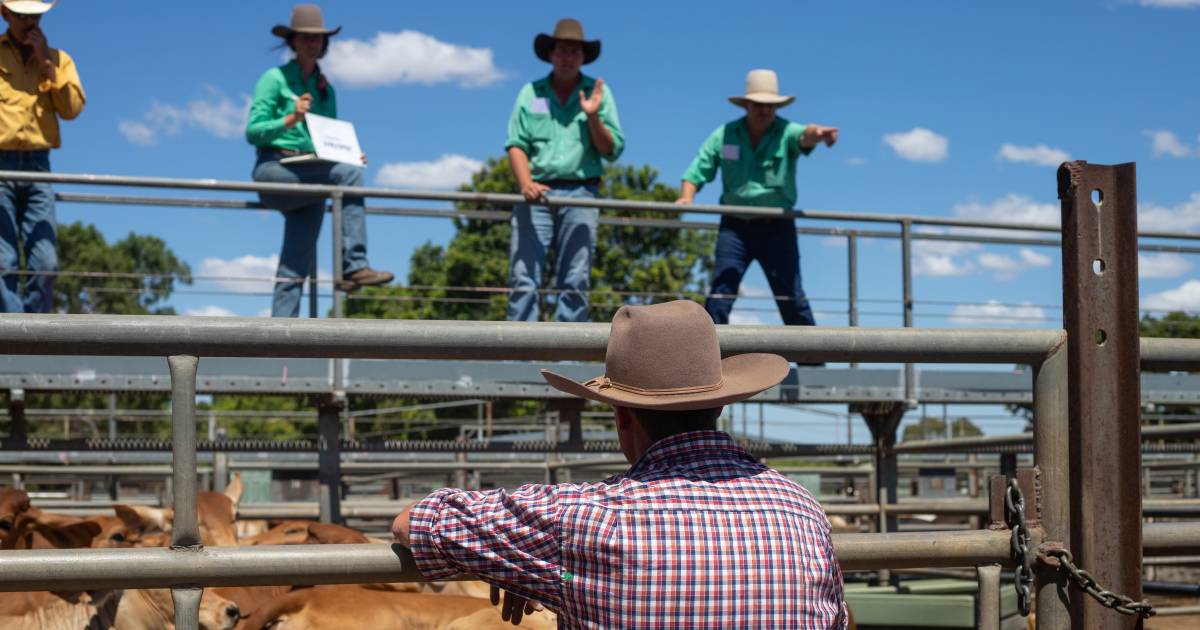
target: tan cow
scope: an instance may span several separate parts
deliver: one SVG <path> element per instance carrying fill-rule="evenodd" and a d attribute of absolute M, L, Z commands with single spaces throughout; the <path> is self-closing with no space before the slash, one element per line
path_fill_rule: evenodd
<path fill-rule="evenodd" d="M 117 630 L 173 630 L 174 605 L 169 589 L 147 589 L 143 590 L 119 590 L 68 597 L 44 592 L 22 593 L 0 593 L 0 628 L 7 630 L 90 630 L 94 628 Z M 200 610 L 200 627 L 204 630 L 233 630 L 239 618 L 239 612 L 235 604 L 207 591 L 202 596 Z"/>
<path fill-rule="evenodd" d="M 23 490 L 12 488 L 0 488 L 0 541 L 7 537 L 15 524 L 17 516 L 30 508 L 30 501 L 27 493 Z"/>
<path fill-rule="evenodd" d="M 341 630 L 373 630 L 379 628 L 404 628 L 408 630 L 511 630 L 515 626 L 501 620 L 499 608 L 493 607 L 488 600 L 468 597 L 402 592 L 357 586 L 337 585 L 298 590 L 276 600 L 247 619 L 242 627 L 246 630 L 318 630 L 334 628 Z M 538 613 L 525 618 L 518 628 L 541 630 L 556 627 L 549 616 Z"/>
<path fill-rule="evenodd" d="M 0 593 L 0 628 L 7 630 L 81 630 L 97 628 L 116 630 L 172 630 L 174 610 L 168 589 L 147 589 L 73 593 L 32 592 L 28 593 Z M 155 525 L 141 521 L 132 509 L 118 510 L 118 517 L 94 517 L 88 520 L 48 514 L 31 507 L 19 516 L 14 538 L 19 548 L 76 548 L 94 546 L 128 547 L 138 542 L 146 546 L 166 545 L 169 539 L 162 533 L 144 534 Z M 207 630 L 232 630 L 241 616 L 235 603 L 207 590 L 202 596 L 200 608 L 201 627 Z"/>
<path fill-rule="evenodd" d="M 240 541 L 242 545 L 283 545 L 306 544 L 367 544 L 372 542 L 369 538 L 357 530 L 334 524 L 326 524 L 313 521 L 294 520 L 284 522 L 256 536 Z"/>

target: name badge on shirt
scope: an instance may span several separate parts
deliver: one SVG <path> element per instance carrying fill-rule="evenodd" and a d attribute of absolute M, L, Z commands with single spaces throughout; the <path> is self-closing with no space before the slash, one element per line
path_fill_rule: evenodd
<path fill-rule="evenodd" d="M 721 154 L 723 159 L 733 160 L 735 161 L 739 159 L 740 151 L 739 145 L 730 144 L 726 144 L 722 146 Z"/>
<path fill-rule="evenodd" d="M 542 97 L 531 98 L 529 111 L 534 114 L 549 114 L 550 112 L 549 104 L 547 99 Z"/>

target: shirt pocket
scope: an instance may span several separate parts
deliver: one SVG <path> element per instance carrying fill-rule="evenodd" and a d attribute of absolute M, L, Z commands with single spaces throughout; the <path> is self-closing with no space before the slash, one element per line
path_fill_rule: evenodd
<path fill-rule="evenodd" d="M 782 188 L 786 185 L 787 175 L 787 161 L 785 157 L 777 154 L 766 157 L 760 165 L 764 175 L 764 185 L 770 188 Z"/>
<path fill-rule="evenodd" d="M 553 117 L 548 113 L 528 113 L 526 116 L 526 128 L 530 140 L 535 144 L 547 144 L 555 138 L 556 123 Z"/>

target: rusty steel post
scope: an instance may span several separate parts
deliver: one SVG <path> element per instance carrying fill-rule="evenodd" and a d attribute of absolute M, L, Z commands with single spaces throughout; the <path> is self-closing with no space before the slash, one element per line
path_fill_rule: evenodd
<path fill-rule="evenodd" d="M 1104 166 L 1078 161 L 1063 164 L 1057 174 L 1062 221 L 1064 309 L 1064 326 L 1068 335 L 1068 387 L 1070 434 L 1070 518 L 1072 551 L 1077 565 L 1091 574 L 1103 587 L 1138 600 L 1142 595 L 1141 555 L 1142 539 L 1140 465 L 1140 357 L 1135 164 Z M 1071 593 L 1071 626 L 1093 630 L 1122 630 L 1140 628 L 1140 619 L 1108 610 L 1073 586 Z"/>

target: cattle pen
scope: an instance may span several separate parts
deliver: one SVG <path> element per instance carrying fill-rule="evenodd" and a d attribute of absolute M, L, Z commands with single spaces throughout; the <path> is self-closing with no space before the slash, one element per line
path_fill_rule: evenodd
<path fill-rule="evenodd" d="M 1133 628 L 1137 618 L 1113 611 L 1139 612 L 1143 557 L 1200 554 L 1200 522 L 1143 523 L 1142 461 L 1141 370 L 1200 371 L 1200 340 L 1138 338 L 1136 195 L 1133 165 L 1099 166 L 1076 161 L 1060 168 L 1058 185 L 1062 208 L 1064 329 L 1018 331 L 912 328 L 911 218 L 884 218 L 900 224 L 904 266 L 904 328 L 721 327 L 721 353 L 774 352 L 796 362 L 898 363 L 906 365 L 901 389 L 858 405 L 872 432 L 877 502 L 864 508 L 879 514 L 877 533 L 834 535 L 835 552 L 846 571 L 977 567 L 980 588 L 979 628 L 999 628 L 1000 568 L 1016 569 L 1016 588 L 1036 607 L 1038 628 Z M 201 589 L 214 586 L 418 581 L 422 579 L 404 548 L 372 545 L 206 548 L 200 544 L 196 513 L 198 458 L 196 400 L 199 366 L 207 361 L 233 358 L 332 359 L 332 384 L 321 410 L 321 435 L 316 445 L 322 463 L 321 515 L 338 513 L 336 460 L 343 446 L 337 419 L 346 395 L 345 360 L 602 362 L 607 342 L 608 325 L 492 322 L 321 320 L 65 315 L 0 315 L 0 353 L 16 356 L 166 357 L 170 379 L 161 385 L 171 393 L 171 474 L 175 516 L 171 548 L 10 551 L 0 556 L 0 591 L 171 587 L 178 629 L 196 628 Z M 991 480 L 986 510 L 991 527 L 971 531 L 902 533 L 896 526 L 897 455 L 922 448 L 896 444 L 896 425 L 918 395 L 913 364 L 1020 364 L 1032 369 L 1033 466 Z M 1102 588 L 1130 597 L 1106 607 L 1081 589 L 1064 558 L 1088 572 Z M 312 186 L 312 193 L 331 196 L 336 216 L 344 189 Z M 12 177 L 72 183 L 71 176 L 21 174 Z M 582 451 L 575 411 L 568 445 Z M 804 446 L 774 448 L 772 455 L 804 454 Z M 597 200 L 598 207 L 641 207 L 645 204 Z M 453 192 L 441 200 L 483 201 L 482 197 Z M 970 448 L 971 444 L 925 444 L 928 450 Z M 341 300 L 335 288 L 335 315 L 341 315 Z"/>

